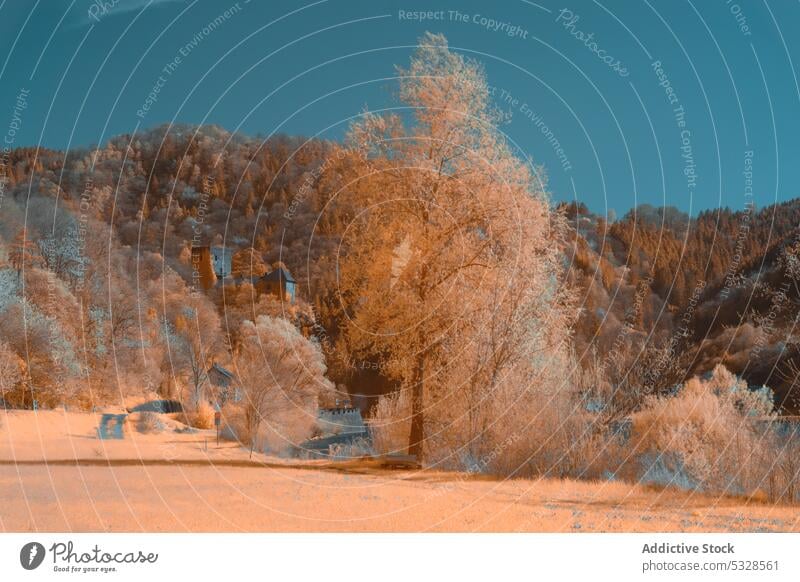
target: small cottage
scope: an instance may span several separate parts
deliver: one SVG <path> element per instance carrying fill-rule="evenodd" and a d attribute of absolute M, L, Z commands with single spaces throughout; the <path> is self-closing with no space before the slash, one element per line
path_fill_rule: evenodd
<path fill-rule="evenodd" d="M 221 408 L 230 400 L 235 402 L 241 399 L 241 395 L 236 377 L 233 373 L 217 363 L 214 363 L 209 369 L 207 373 L 208 380 L 213 389 L 218 404 Z"/>
<path fill-rule="evenodd" d="M 296 292 L 296 282 L 290 272 L 286 268 L 281 266 L 266 274 L 259 279 L 256 284 L 256 288 L 259 293 L 270 293 L 281 299 L 290 303 L 294 303 Z"/>
<path fill-rule="evenodd" d="M 191 249 L 191 259 L 193 275 L 193 283 L 198 284 L 204 289 L 207 290 L 215 286 L 218 281 L 227 279 L 231 276 L 232 264 L 232 249 L 222 246 L 193 246 Z"/>

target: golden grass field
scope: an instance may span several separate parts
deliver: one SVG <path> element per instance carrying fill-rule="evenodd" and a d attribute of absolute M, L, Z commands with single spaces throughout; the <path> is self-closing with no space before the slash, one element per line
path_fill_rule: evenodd
<path fill-rule="evenodd" d="M 116 531 L 132 532 L 301 531 L 380 531 L 403 532 L 431 531 L 570 532 L 721 532 L 800 531 L 800 509 L 735 498 L 708 497 L 675 490 L 661 490 L 620 482 L 593 482 L 547 479 L 504 480 L 439 471 L 388 471 L 367 462 L 294 461 L 256 455 L 250 460 L 247 450 L 229 441 L 216 446 L 213 430 L 181 435 L 170 430 L 156 435 L 142 435 L 130 430 L 123 441 L 102 441 L 94 437 L 97 415 L 59 411 L 0 412 L 0 531 Z"/>

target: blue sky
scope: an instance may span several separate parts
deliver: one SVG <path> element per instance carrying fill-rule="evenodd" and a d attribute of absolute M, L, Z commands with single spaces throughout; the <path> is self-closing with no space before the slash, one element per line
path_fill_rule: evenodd
<path fill-rule="evenodd" d="M 128 0 L 0 0 L 0 133 L 12 118 L 19 93 L 26 90 L 26 107 L 18 119 L 13 146 L 74 147 L 102 143 L 112 136 L 171 122 L 216 124 L 254 136 L 280 132 L 340 139 L 352 115 L 392 104 L 394 64 L 406 65 L 416 41 L 425 30 L 445 33 L 452 47 L 483 62 L 498 105 L 513 115 L 504 129 L 521 153 L 546 167 L 555 200 L 581 200 L 597 213 L 613 208 L 619 216 L 636 204 L 672 205 L 691 213 L 722 206 L 741 210 L 750 200 L 758 207 L 797 197 L 800 180 L 800 92 L 794 65 L 800 65 L 800 3 L 784 1 L 582 0 L 425 1 L 328 1 Z M 411 13 L 433 11 L 424 22 Z"/>

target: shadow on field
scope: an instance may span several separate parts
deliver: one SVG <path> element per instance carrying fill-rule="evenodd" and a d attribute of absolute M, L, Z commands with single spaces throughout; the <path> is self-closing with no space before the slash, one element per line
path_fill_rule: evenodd
<path fill-rule="evenodd" d="M 142 466 L 174 466 L 255 468 L 292 469 L 326 471 L 342 473 L 368 475 L 404 472 L 418 475 L 422 478 L 435 475 L 442 477 L 443 473 L 431 473 L 417 468 L 404 470 L 393 466 L 378 458 L 367 458 L 342 461 L 315 460 L 292 462 L 276 462 L 236 459 L 129 459 L 77 458 L 75 459 L 29 460 L 0 460 L 0 466 L 102 466 L 119 467 Z"/>

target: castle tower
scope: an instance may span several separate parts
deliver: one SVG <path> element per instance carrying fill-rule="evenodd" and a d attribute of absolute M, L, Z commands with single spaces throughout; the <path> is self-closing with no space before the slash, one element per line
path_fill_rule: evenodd
<path fill-rule="evenodd" d="M 212 258 L 213 268 L 215 273 L 218 278 L 222 279 L 230 277 L 232 268 L 232 254 L 231 249 L 223 246 L 212 246 L 210 250 Z"/>
<path fill-rule="evenodd" d="M 214 286 L 217 280 L 213 263 L 211 250 L 209 246 L 195 246 L 191 250 L 192 284 L 196 287 L 200 287 L 206 291 Z"/>

